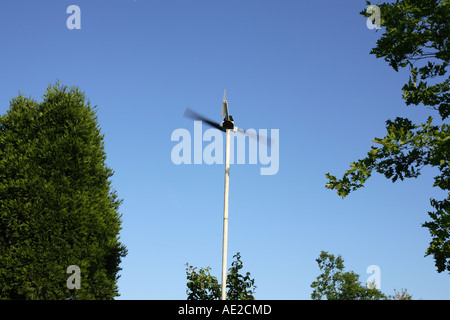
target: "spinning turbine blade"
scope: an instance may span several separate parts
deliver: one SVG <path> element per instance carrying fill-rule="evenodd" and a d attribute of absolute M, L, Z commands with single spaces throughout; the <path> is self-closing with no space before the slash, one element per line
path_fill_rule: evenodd
<path fill-rule="evenodd" d="M 271 138 L 266 136 L 251 132 L 247 132 L 245 131 L 241 128 L 237 128 L 237 132 L 241 133 L 253 139 L 258 140 L 259 137 L 259 142 L 261 142 L 269 146 L 271 146 Z M 264 141 L 263 139 L 262 141 L 261 137 L 265 137 Z"/>
<path fill-rule="evenodd" d="M 225 132 L 224 128 L 218 123 L 211 120 L 199 114 L 188 108 L 186 108 L 184 115 L 185 117 L 190 118 L 194 120 L 199 120 L 204 122 L 210 126 L 217 129 Z"/>

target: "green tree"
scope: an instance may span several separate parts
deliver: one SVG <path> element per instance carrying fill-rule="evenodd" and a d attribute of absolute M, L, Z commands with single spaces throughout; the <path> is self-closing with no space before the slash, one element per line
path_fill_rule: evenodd
<path fill-rule="evenodd" d="M 401 292 L 399 292 L 394 289 L 394 295 L 389 297 L 392 299 L 390 300 L 412 300 L 412 296 L 408 293 L 406 289 L 401 289 Z"/>
<path fill-rule="evenodd" d="M 110 178 L 114 172 L 106 166 L 103 139 L 94 110 L 86 100 L 85 95 L 76 88 L 69 88 L 58 83 L 46 90 L 41 103 L 21 95 L 11 100 L 9 109 L 6 114 L 0 117 L 0 299 L 111 299 L 118 295 L 117 282 L 121 259 L 126 255 L 126 247 L 118 241 L 121 227 L 121 216 L 118 212 L 121 201 L 111 186 Z M 66 282 L 71 275 L 65 272 L 71 264 L 80 267 L 80 289 L 69 289 Z"/>
<path fill-rule="evenodd" d="M 431 206 L 436 210 L 428 212 L 431 220 L 422 225 L 428 228 L 432 238 L 425 255 L 434 255 L 437 272 L 450 271 L 450 126 L 445 123 L 450 114 L 450 78 L 447 73 L 448 66 L 450 62 L 450 26 L 448 22 L 450 15 L 450 0 L 398 0 L 394 3 L 379 3 L 381 18 L 381 25 L 385 30 L 375 47 L 369 52 L 379 58 L 384 58 L 396 72 L 401 68 L 408 68 L 410 73 L 409 81 L 402 88 L 405 105 L 422 105 L 437 112 L 442 124 L 435 124 L 431 115 L 422 124 L 415 124 L 405 117 L 386 121 L 387 136 L 371 140 L 375 143 L 365 158 L 352 163 L 341 179 L 326 173 L 327 180 L 326 188 L 333 189 L 344 199 L 350 192 L 361 188 L 374 171 L 382 174 L 393 182 L 407 178 L 417 178 L 424 166 L 437 168 L 439 173 L 434 179 L 433 186 L 441 189 L 448 194 L 447 198 L 439 200 L 430 199 Z M 360 13 L 366 17 L 371 15 L 364 10 Z"/>
<path fill-rule="evenodd" d="M 216 277 L 210 274 L 211 267 L 202 268 L 197 272 L 195 267 L 186 264 L 187 284 L 187 288 L 186 292 L 188 296 L 187 300 L 221 300 L 221 286 Z M 227 300 L 253 300 L 255 299 L 253 295 L 256 288 L 254 279 L 252 279 L 250 274 L 248 271 L 245 276 L 240 273 L 240 271 L 243 267 L 240 254 L 239 252 L 232 257 L 236 259 L 232 263 L 232 267 L 228 269 L 227 278 Z"/>
<path fill-rule="evenodd" d="M 314 300 L 320 300 L 324 299 L 331 300 L 384 300 L 388 298 L 377 289 L 364 287 L 359 280 L 359 275 L 351 271 L 344 272 L 344 266 L 342 257 L 340 255 L 336 257 L 332 254 L 327 254 L 329 252 L 321 251 L 319 258 L 316 260 L 322 273 L 317 278 L 317 280 L 312 282 L 311 287 L 314 289 L 310 297 Z"/>
<path fill-rule="evenodd" d="M 241 256 L 239 252 L 232 257 L 236 260 L 232 262 L 232 266 L 229 270 L 227 277 L 227 299 L 232 300 L 253 300 L 255 299 L 253 295 L 256 287 L 254 284 L 255 280 L 251 278 L 250 272 L 248 272 L 244 275 L 240 274 L 240 270 L 243 268 L 243 264 L 241 260 Z"/>
<path fill-rule="evenodd" d="M 187 288 L 186 292 L 188 296 L 187 300 L 216 300 L 220 299 L 221 295 L 221 288 L 216 277 L 212 276 L 210 273 L 211 267 L 202 268 L 197 272 L 196 267 L 190 266 L 187 262 L 186 267 L 187 281 Z"/>

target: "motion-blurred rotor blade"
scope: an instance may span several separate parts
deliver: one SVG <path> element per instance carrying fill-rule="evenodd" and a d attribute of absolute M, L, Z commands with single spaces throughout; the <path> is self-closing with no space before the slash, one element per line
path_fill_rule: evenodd
<path fill-rule="evenodd" d="M 186 108 L 184 115 L 186 117 L 195 120 L 199 120 L 204 122 L 210 126 L 214 128 L 218 129 L 225 132 L 224 128 L 218 123 L 211 120 L 199 114 L 188 108 Z"/>
<path fill-rule="evenodd" d="M 239 132 L 243 134 L 248 136 L 253 139 L 258 140 L 259 137 L 259 141 L 269 146 L 271 146 L 271 138 L 264 135 L 259 135 L 256 133 L 245 131 L 243 129 L 239 128 L 237 128 L 237 132 Z M 265 137 L 262 139 L 260 138 Z"/>

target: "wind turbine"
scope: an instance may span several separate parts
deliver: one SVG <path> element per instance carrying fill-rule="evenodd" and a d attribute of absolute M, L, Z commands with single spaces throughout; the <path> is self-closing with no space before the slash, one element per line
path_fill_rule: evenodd
<path fill-rule="evenodd" d="M 224 195 L 223 227 L 222 266 L 222 300 L 226 300 L 226 278 L 228 235 L 228 216 L 229 184 L 230 150 L 230 131 L 242 133 L 252 138 L 257 139 L 258 135 L 247 132 L 235 126 L 233 118 L 229 113 L 228 107 L 228 103 L 226 99 L 226 90 L 224 90 L 224 94 L 221 115 L 224 119 L 220 124 L 197 113 L 188 108 L 185 111 L 184 116 L 196 120 L 200 120 L 212 127 L 225 132 L 226 134 L 225 178 Z M 266 144 L 270 145 L 269 140 Z"/>

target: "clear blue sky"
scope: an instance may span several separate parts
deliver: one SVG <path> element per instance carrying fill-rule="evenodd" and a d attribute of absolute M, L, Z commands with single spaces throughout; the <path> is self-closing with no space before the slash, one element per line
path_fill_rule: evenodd
<path fill-rule="evenodd" d="M 327 171 L 340 177 L 352 161 L 364 157 L 372 144 L 371 139 L 385 135 L 384 121 L 403 115 L 418 123 L 434 112 L 421 107 L 406 107 L 401 97 L 401 88 L 408 78 L 407 72 L 395 73 L 384 61 L 368 54 L 382 33 L 366 28 L 366 19 L 358 14 L 365 6 L 365 1 L 231 0 L 109 0 L 33 1 L 3 0 L 0 6 L 0 113 L 5 114 L 11 100 L 20 91 L 41 101 L 47 85 L 59 79 L 63 84 L 79 86 L 98 109 L 98 121 L 104 134 L 108 165 L 115 170 L 113 185 L 122 199 L 123 229 L 120 237 L 130 252 L 123 261 L 119 289 L 122 299 L 186 299 L 185 263 L 200 267 L 210 266 L 214 275 L 221 278 L 224 165 L 176 165 L 171 162 L 172 132 L 182 127 L 193 133 L 193 122 L 183 117 L 184 108 L 189 107 L 219 121 L 223 91 L 226 87 L 230 111 L 239 127 L 248 128 L 279 129 L 279 172 L 272 176 L 260 176 L 260 164 L 232 165 L 230 180 L 229 239 L 229 264 L 237 251 L 241 252 L 244 268 L 256 279 L 256 299 L 310 299 L 311 285 L 319 273 L 316 260 L 321 250 L 342 255 L 347 269 L 357 272 L 364 283 L 368 277 L 366 267 L 377 264 L 381 270 L 381 288 L 387 295 L 406 287 L 413 298 L 449 299 L 450 275 L 436 272 L 433 257 L 423 257 L 431 239 L 427 229 L 420 226 L 428 219 L 430 197 L 441 199 L 445 195 L 432 187 L 434 171 L 427 168 L 418 179 L 394 183 L 375 173 L 365 187 L 342 200 L 336 193 L 325 188 Z M 81 7 L 81 30 L 68 30 L 66 8 L 72 4 Z"/>

